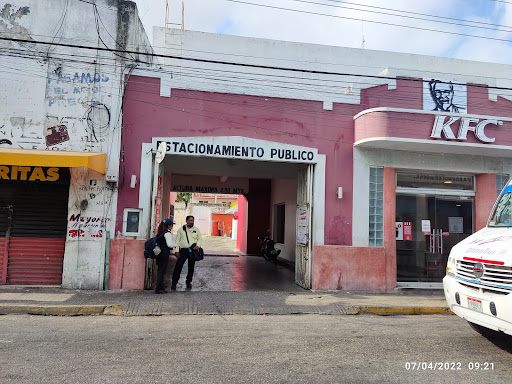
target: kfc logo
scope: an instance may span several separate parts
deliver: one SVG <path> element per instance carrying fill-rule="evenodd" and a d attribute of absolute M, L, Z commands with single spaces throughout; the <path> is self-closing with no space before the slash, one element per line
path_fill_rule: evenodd
<path fill-rule="evenodd" d="M 477 139 L 485 143 L 491 143 L 495 142 L 495 138 L 487 137 L 485 130 L 488 125 L 491 125 L 495 127 L 503 125 L 503 122 L 495 119 L 488 119 L 480 121 L 479 119 L 467 117 L 458 117 L 437 115 L 433 127 L 432 132 L 430 137 L 440 139 L 444 137 L 449 140 L 460 140 L 464 141 L 467 140 L 468 131 L 472 131 Z M 452 128 L 452 124 L 460 120 L 457 135 L 456 137 Z"/>

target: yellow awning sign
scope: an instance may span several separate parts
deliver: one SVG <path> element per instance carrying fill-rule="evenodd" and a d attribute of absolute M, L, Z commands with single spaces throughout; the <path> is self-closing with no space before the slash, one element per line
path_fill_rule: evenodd
<path fill-rule="evenodd" d="M 52 167 L 82 167 L 90 169 L 105 175 L 106 163 L 106 153 L 100 153 L 81 152 L 59 151 L 35 150 L 20 149 L 0 148 L 0 165 L 7 165 L 29 166 Z"/>

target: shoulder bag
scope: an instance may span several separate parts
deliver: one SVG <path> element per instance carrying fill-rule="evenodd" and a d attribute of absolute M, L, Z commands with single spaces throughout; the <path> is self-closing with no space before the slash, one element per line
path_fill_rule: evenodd
<path fill-rule="evenodd" d="M 189 249 L 189 259 L 192 261 L 200 261 L 204 259 L 204 252 L 202 248 L 200 246 L 197 251 L 194 249 L 197 243 L 193 243 L 188 249 Z M 189 243 L 188 234 L 186 228 L 184 224 L 183 229 L 185 232 L 187 240 L 188 245 Z"/>

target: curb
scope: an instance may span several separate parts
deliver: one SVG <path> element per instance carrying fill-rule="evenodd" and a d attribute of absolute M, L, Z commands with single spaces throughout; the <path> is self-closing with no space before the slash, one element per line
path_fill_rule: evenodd
<path fill-rule="evenodd" d="M 6 304 L 0 304 L 0 315 L 17 314 L 42 315 L 53 316 L 89 316 L 94 315 L 117 316 L 154 316 L 177 315 L 192 315 L 192 313 L 154 313 L 133 311 L 119 305 L 28 305 Z M 323 313 L 317 313 L 320 314 L 356 315 L 369 314 L 382 316 L 405 315 L 453 315 L 453 313 L 448 307 L 389 307 L 367 306 L 349 306 L 341 309 L 337 312 Z M 231 311 L 224 313 L 203 313 L 197 311 L 193 315 L 252 315 L 259 314 L 254 312 L 248 313 L 236 313 Z M 271 312 L 259 311 L 263 314 L 283 315 L 310 314 L 313 312 L 274 313 Z"/>
<path fill-rule="evenodd" d="M 15 314 L 45 315 L 52 316 L 71 316 L 94 315 L 103 315 L 106 307 L 105 305 L 76 305 L 72 306 L 66 305 L 24 305 L 0 304 L 0 315 Z"/>
<path fill-rule="evenodd" d="M 399 315 L 426 315 L 433 314 L 452 315 L 454 314 L 449 308 L 445 307 L 386 307 L 364 306 L 358 307 L 361 314 L 372 314 L 384 316 Z"/>

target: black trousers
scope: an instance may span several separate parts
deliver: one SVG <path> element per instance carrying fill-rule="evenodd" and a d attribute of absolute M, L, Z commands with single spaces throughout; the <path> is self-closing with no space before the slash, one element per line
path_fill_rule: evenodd
<path fill-rule="evenodd" d="M 176 285 L 179 280 L 182 270 L 184 264 L 188 259 L 188 271 L 186 281 L 187 284 L 191 283 L 193 278 L 194 271 L 195 261 L 189 260 L 189 254 L 188 249 L 179 249 L 179 256 L 174 269 L 172 279 L 172 286 L 176 286 Z"/>
<path fill-rule="evenodd" d="M 163 281 L 164 283 L 164 278 L 168 265 L 169 259 L 169 255 L 161 255 L 156 259 L 157 269 L 157 277 L 155 291 L 163 290 L 164 288 Z"/>

